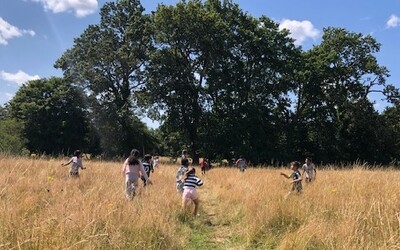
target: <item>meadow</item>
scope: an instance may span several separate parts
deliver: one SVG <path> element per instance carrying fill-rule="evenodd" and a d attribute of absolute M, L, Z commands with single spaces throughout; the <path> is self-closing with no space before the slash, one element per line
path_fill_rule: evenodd
<path fill-rule="evenodd" d="M 284 198 L 290 188 L 289 180 L 279 176 L 280 171 L 290 174 L 289 168 L 249 168 L 244 174 L 233 168 L 215 168 L 203 175 L 198 171 L 198 176 L 203 179 L 205 185 L 198 190 L 201 200 L 199 217 L 193 217 L 189 211 L 182 211 L 181 200 L 175 189 L 175 176 L 178 165 L 161 165 L 151 176 L 153 185 L 140 189 L 137 196 L 131 201 L 126 200 L 124 194 L 124 178 L 120 171 L 123 162 L 83 161 L 87 169 L 82 171 L 79 179 L 69 178 L 69 167 L 60 167 L 68 159 L 37 159 L 4 157 L 0 158 L 0 249 L 400 249 L 400 171 L 392 169 L 368 168 L 359 165 L 349 169 L 336 170 L 334 166 L 318 170 L 316 182 L 309 184 L 303 182 L 304 190 L 300 196 L 294 194 Z"/>

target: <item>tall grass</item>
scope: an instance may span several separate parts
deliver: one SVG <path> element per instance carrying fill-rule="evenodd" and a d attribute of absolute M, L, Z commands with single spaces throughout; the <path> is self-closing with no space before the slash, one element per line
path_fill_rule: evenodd
<path fill-rule="evenodd" d="M 290 188 L 289 181 L 278 174 L 282 171 L 290 173 L 289 169 L 250 169 L 242 174 L 237 169 L 219 168 L 209 171 L 205 176 L 199 175 L 206 183 L 199 189 L 201 217 L 192 217 L 188 211 L 182 211 L 180 198 L 175 192 L 175 174 L 178 166 L 162 165 L 152 175 L 153 185 L 140 189 L 138 195 L 131 201 L 126 200 L 124 194 L 124 178 L 120 172 L 122 162 L 109 162 L 83 161 L 87 169 L 82 171 L 79 180 L 68 176 L 69 167 L 61 167 L 62 158 L 48 160 L 4 157 L 0 160 L 0 249 L 203 249 L 207 248 L 224 249 L 387 249 L 400 248 L 400 173 L 392 169 L 384 170 L 380 169 L 370 170 L 359 167 L 347 170 L 328 169 L 318 171 L 316 182 L 307 185 L 303 182 L 304 190 L 300 195 L 293 194 L 283 199 Z"/>

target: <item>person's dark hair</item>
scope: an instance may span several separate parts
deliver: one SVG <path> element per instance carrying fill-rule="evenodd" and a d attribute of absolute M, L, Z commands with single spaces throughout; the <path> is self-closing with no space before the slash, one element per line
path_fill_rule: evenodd
<path fill-rule="evenodd" d="M 196 172 L 195 168 L 194 167 L 192 168 L 186 172 L 186 176 L 188 176 L 192 174 L 195 174 Z"/>
<path fill-rule="evenodd" d="M 149 162 L 152 158 L 153 157 L 149 154 L 146 154 L 144 157 L 144 161 L 145 161 Z"/>
<path fill-rule="evenodd" d="M 189 160 L 187 159 L 182 159 L 181 161 L 181 165 L 185 166 L 189 166 Z"/>
<path fill-rule="evenodd" d="M 182 154 L 188 154 L 188 151 L 186 150 L 182 150 Z"/>
<path fill-rule="evenodd" d="M 73 154 L 75 156 L 80 156 L 81 155 L 81 151 L 79 150 L 75 150 Z"/>
<path fill-rule="evenodd" d="M 139 160 L 138 158 L 140 153 L 139 152 L 137 149 L 133 149 L 131 152 L 131 153 L 128 159 L 128 164 L 131 165 L 135 165 L 139 164 Z"/>
<path fill-rule="evenodd" d="M 137 149 L 132 149 L 130 155 L 132 155 L 136 157 L 137 159 L 139 157 L 140 153 Z"/>
<path fill-rule="evenodd" d="M 300 162 L 296 161 L 292 161 L 294 162 L 291 162 L 291 165 L 295 166 L 297 169 L 300 168 L 300 164 L 301 166 Z"/>

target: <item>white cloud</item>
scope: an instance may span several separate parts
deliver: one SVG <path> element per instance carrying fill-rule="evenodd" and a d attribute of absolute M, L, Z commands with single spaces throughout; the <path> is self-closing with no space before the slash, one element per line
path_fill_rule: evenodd
<path fill-rule="evenodd" d="M 13 74 L 14 73 L 9 73 L 4 71 L 0 71 L 0 78 L 6 81 L 17 83 L 20 86 L 28 81 L 40 79 L 40 76 L 38 75 L 31 76 L 24 72 L 20 70 L 17 73 Z"/>
<path fill-rule="evenodd" d="M 33 0 L 31 1 L 38 2 L 39 2 L 43 4 L 46 11 L 49 10 L 53 12 L 54 13 L 58 13 L 72 11 L 74 12 L 76 16 L 81 17 L 83 17 L 93 13 L 97 10 L 98 2 L 97 0 Z"/>
<path fill-rule="evenodd" d="M 6 93 L 5 94 L 5 95 L 7 99 L 7 101 L 13 100 L 12 99 L 15 95 L 16 94 Z"/>
<path fill-rule="evenodd" d="M 35 35 L 35 32 L 32 30 L 28 30 L 20 29 L 10 24 L 6 21 L 0 17 L 0 45 L 7 45 L 9 40 L 15 37 L 19 37 L 24 35 L 27 34 L 33 36 Z"/>
<path fill-rule="evenodd" d="M 0 92 L 0 105 L 3 105 L 11 100 L 12 100 L 12 98 L 16 95 L 11 93 L 5 92 Z"/>
<path fill-rule="evenodd" d="M 395 15 L 391 15 L 386 23 L 387 28 L 394 28 L 398 26 L 399 26 L 400 22 L 400 18 L 399 17 Z"/>
<path fill-rule="evenodd" d="M 279 30 L 286 29 L 290 31 L 290 35 L 289 36 L 294 39 L 295 39 L 295 45 L 301 45 L 306 39 L 311 38 L 314 40 L 318 38 L 320 35 L 320 31 L 314 27 L 314 26 L 311 22 L 307 20 L 301 21 L 285 19 L 283 19 L 279 26 Z"/>

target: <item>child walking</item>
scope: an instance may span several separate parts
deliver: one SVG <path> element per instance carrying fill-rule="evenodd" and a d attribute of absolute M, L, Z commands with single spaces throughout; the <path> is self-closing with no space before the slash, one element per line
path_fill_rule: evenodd
<path fill-rule="evenodd" d="M 186 172 L 186 177 L 184 181 L 183 191 L 182 200 L 182 205 L 183 209 L 186 209 L 187 204 L 191 201 L 193 202 L 195 206 L 193 214 L 198 216 L 199 204 L 200 203 L 196 188 L 197 186 L 201 186 L 203 185 L 203 181 L 195 175 L 196 171 L 195 172 L 195 168 L 191 168 L 190 170 Z"/>
<path fill-rule="evenodd" d="M 205 172 L 209 169 L 209 165 L 208 162 L 206 158 L 205 159 L 204 157 L 200 163 L 201 171 L 203 175 L 207 173 Z"/>
<path fill-rule="evenodd" d="M 309 183 L 313 181 L 316 177 L 317 172 L 316 171 L 315 165 L 313 163 L 311 158 L 307 157 L 305 160 L 305 164 L 302 167 L 303 171 L 302 175 L 304 175 L 305 173 L 306 178 L 306 182 Z"/>
<path fill-rule="evenodd" d="M 247 162 L 246 159 L 245 159 L 241 156 L 240 156 L 235 163 L 235 164 L 240 170 L 240 172 L 242 172 L 246 171 L 247 166 Z"/>
<path fill-rule="evenodd" d="M 177 172 L 176 177 L 176 188 L 178 193 L 183 193 L 183 190 L 184 182 L 183 178 L 185 174 L 188 170 L 189 164 L 189 160 L 187 159 L 182 159 L 181 161 L 181 165 Z"/>
<path fill-rule="evenodd" d="M 188 152 L 185 148 L 183 151 L 182 149 L 181 160 L 181 161 L 185 159 L 188 159 L 189 157 Z"/>
<path fill-rule="evenodd" d="M 146 171 L 145 171 L 142 163 L 139 159 L 139 151 L 135 149 L 134 148 L 131 152 L 130 156 L 126 159 L 122 167 L 121 171 L 124 176 L 125 174 L 125 183 L 126 195 L 127 199 L 132 199 L 136 194 L 136 190 L 138 186 L 138 181 L 140 174 L 144 177 L 146 183 L 151 184 L 151 181 L 147 175 Z"/>
<path fill-rule="evenodd" d="M 72 163 L 72 165 L 70 169 L 70 176 L 73 177 L 79 177 L 79 169 L 87 169 L 83 167 L 82 160 L 81 156 L 82 154 L 80 150 L 75 150 L 72 158 L 66 163 L 62 163 L 61 166 L 66 166 Z"/>
<path fill-rule="evenodd" d="M 150 177 L 150 170 L 153 174 L 154 172 L 153 164 L 151 162 L 152 156 L 148 154 L 147 153 L 144 157 L 143 166 L 146 173 L 149 179 Z M 147 186 L 147 183 L 145 178 L 142 174 L 141 178 L 144 183 L 144 186 Z"/>
<path fill-rule="evenodd" d="M 292 162 L 291 162 L 290 166 L 291 170 L 293 170 L 292 174 L 288 175 L 282 172 L 281 175 L 287 178 L 287 179 L 291 178 L 292 179 L 291 184 L 292 182 L 292 186 L 291 191 L 289 191 L 288 195 L 293 191 L 297 191 L 295 192 L 300 193 L 302 190 L 302 179 L 301 174 L 299 170 L 300 166 L 300 162 L 296 161 Z"/>
<path fill-rule="evenodd" d="M 159 156 L 155 156 L 153 162 L 153 168 L 156 169 L 159 165 Z"/>

